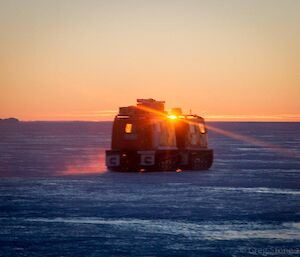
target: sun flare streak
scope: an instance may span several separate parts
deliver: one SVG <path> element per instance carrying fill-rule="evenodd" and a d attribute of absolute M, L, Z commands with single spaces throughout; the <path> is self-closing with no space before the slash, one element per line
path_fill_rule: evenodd
<path fill-rule="evenodd" d="M 300 159 L 300 154 L 299 152 L 295 150 L 291 150 L 274 144 L 257 139 L 253 137 L 247 136 L 240 134 L 228 131 L 215 127 L 211 125 L 207 125 L 208 129 L 222 135 L 253 145 L 257 146 L 276 153 L 290 157 L 298 159 Z"/>

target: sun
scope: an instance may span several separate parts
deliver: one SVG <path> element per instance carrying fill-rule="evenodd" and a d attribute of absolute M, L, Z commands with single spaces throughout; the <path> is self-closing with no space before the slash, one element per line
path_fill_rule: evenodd
<path fill-rule="evenodd" d="M 168 118 L 173 120 L 177 119 L 177 116 L 175 115 L 168 115 Z"/>

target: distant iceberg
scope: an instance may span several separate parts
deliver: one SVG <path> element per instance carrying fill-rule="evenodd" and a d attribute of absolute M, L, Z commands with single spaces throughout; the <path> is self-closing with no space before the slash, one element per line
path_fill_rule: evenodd
<path fill-rule="evenodd" d="M 20 121 L 16 118 L 7 118 L 5 119 L 0 119 L 0 124 L 13 124 L 11 125 L 15 124 L 18 124 Z"/>

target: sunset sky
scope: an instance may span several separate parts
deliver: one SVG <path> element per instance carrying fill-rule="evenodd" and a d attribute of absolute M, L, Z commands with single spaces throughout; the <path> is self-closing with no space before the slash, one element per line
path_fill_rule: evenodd
<path fill-rule="evenodd" d="M 0 118 L 16 117 L 22 120 L 111 120 L 119 107 L 134 104 L 137 98 L 153 98 L 167 101 L 167 108 L 181 106 L 186 112 L 190 110 L 212 120 L 300 121 L 300 1 L 274 0 L 241 1 L 159 0 L 144 1 L 118 0 L 97 1 L 55 0 L 0 0 Z"/>

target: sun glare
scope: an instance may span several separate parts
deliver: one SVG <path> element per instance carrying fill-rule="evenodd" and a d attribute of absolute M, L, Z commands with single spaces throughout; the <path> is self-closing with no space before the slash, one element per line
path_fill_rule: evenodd
<path fill-rule="evenodd" d="M 177 116 L 175 115 L 168 115 L 168 118 L 173 120 L 177 119 Z"/>

